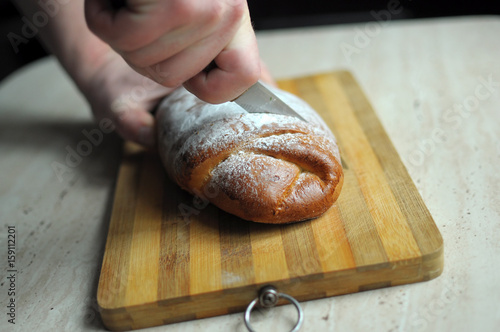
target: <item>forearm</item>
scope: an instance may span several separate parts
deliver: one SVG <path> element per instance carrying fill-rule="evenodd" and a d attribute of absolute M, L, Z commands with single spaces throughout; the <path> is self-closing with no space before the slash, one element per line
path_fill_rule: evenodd
<path fill-rule="evenodd" d="M 39 28 L 38 37 L 49 51 L 57 57 L 60 62 L 78 86 L 84 93 L 88 89 L 87 84 L 90 79 L 106 60 L 106 54 L 109 54 L 109 46 L 96 37 L 88 28 L 85 21 L 83 8 L 84 4 L 84 0 L 12 0 L 22 12 L 30 21 L 34 14 L 41 11 L 47 14 L 48 19 L 46 25 Z"/>

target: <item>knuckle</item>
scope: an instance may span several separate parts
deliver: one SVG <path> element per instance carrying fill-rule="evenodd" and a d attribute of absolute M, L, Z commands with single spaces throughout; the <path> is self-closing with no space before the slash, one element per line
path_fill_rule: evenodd
<path fill-rule="evenodd" d="M 243 11 L 247 4 L 247 1 L 245 0 L 226 0 L 226 3 L 233 8 Z"/>
<path fill-rule="evenodd" d="M 247 4 L 246 1 L 238 0 L 229 0 L 229 1 L 231 5 L 231 18 L 235 21 L 239 21 L 245 13 Z"/>
<path fill-rule="evenodd" d="M 217 8 L 213 10 L 213 19 L 216 23 L 221 22 L 228 27 L 232 27 L 236 26 L 241 23 L 243 17 L 245 12 L 245 7 L 240 5 L 236 6 L 231 6 L 225 9 L 221 8 L 217 12 Z"/>
<path fill-rule="evenodd" d="M 191 22 L 196 19 L 196 17 L 199 11 L 198 9 L 200 6 L 195 1 L 189 0 L 179 0 L 175 1 L 172 1 L 170 5 L 169 11 L 171 16 L 176 18 L 181 19 L 185 22 Z"/>
<path fill-rule="evenodd" d="M 210 26 L 214 26 L 218 24 L 222 19 L 224 14 L 224 10 L 220 3 L 216 2 L 214 2 L 212 6 L 205 11 L 204 15 L 204 19 L 207 25 Z"/>

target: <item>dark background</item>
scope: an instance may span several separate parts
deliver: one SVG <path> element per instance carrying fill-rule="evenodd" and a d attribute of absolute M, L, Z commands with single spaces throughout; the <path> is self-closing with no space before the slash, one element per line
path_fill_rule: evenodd
<path fill-rule="evenodd" d="M 369 12 L 373 10 L 378 11 L 387 9 L 388 0 L 309 0 L 305 1 L 289 0 L 248 0 L 252 18 L 256 30 L 263 30 L 322 25 L 329 24 L 340 24 L 373 21 L 374 17 Z M 12 3 L 8 0 L 0 0 L 0 80 L 23 65 L 46 55 L 43 49 L 35 38 L 30 39 L 28 43 L 19 45 L 19 53 L 15 53 L 6 35 L 11 31 L 21 36 L 21 28 L 23 24 L 21 17 Z M 400 0 L 403 11 L 396 16 L 392 15 L 391 20 L 400 19 L 413 19 L 435 17 L 473 15 L 500 15 L 500 1 L 490 0 L 467 1 L 463 0 Z"/>

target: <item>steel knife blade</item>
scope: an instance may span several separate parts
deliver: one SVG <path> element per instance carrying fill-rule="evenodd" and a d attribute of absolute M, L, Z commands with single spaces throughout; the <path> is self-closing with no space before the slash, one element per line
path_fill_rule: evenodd
<path fill-rule="evenodd" d="M 293 116 L 307 123 L 307 121 L 272 92 L 262 83 L 258 81 L 240 96 L 233 101 L 250 113 L 266 113 L 286 115 Z"/>

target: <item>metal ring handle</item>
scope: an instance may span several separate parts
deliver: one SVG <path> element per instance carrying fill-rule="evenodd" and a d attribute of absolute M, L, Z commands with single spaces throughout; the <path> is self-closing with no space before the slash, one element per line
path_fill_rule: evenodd
<path fill-rule="evenodd" d="M 284 298 L 294 305 L 298 312 L 298 318 L 297 322 L 293 328 L 290 332 L 298 332 L 303 322 L 303 312 L 301 307 L 298 301 L 292 297 L 286 294 L 282 293 L 278 293 L 278 298 Z M 245 312 L 244 317 L 244 322 L 247 328 L 251 332 L 257 332 L 251 327 L 250 320 L 251 312 L 254 308 L 259 302 L 259 297 L 255 298 L 248 306 Z"/>

